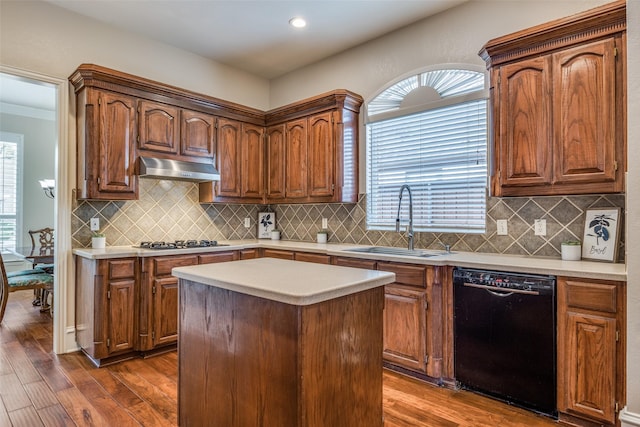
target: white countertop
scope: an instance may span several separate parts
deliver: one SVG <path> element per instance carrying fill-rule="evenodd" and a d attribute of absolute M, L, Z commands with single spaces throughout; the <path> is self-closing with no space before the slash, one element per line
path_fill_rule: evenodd
<path fill-rule="evenodd" d="M 429 265 L 448 265 L 471 268 L 488 269 L 502 271 L 577 277 L 595 279 L 627 281 L 626 264 L 588 261 L 563 261 L 558 258 L 548 258 L 528 256 L 455 251 L 451 254 L 446 254 L 442 251 L 432 250 L 439 255 L 426 258 L 380 254 L 349 252 L 350 248 L 366 247 L 365 245 L 345 244 L 319 244 L 311 242 L 288 241 L 284 240 L 276 241 L 262 239 L 254 240 L 221 241 L 220 243 L 230 245 L 210 248 L 203 248 L 168 250 L 154 250 L 134 248 L 130 246 L 113 246 L 103 249 L 77 248 L 72 251 L 75 255 L 91 259 L 102 259 L 126 257 L 141 257 L 203 253 L 254 248 L 267 248 L 294 251 L 303 251 L 338 256 Z"/>
<path fill-rule="evenodd" d="M 173 268 L 172 274 L 179 278 L 280 302 L 299 306 L 313 304 L 385 285 L 395 280 L 395 274 L 387 272 L 270 258 L 260 258 L 239 261 Z"/>

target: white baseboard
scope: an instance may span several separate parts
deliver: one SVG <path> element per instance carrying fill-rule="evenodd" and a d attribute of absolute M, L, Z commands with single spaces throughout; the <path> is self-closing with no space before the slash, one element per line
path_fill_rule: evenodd
<path fill-rule="evenodd" d="M 63 351 L 65 353 L 69 353 L 74 352 L 80 350 L 80 348 L 76 341 L 75 336 L 75 327 L 67 327 L 65 330 L 64 342 Z"/>
<path fill-rule="evenodd" d="M 619 418 L 621 422 L 621 427 L 640 427 L 640 413 L 636 413 L 630 412 L 626 405 L 619 414 Z"/>

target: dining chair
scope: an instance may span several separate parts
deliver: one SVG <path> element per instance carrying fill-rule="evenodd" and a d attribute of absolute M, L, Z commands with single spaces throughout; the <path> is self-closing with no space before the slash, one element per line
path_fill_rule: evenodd
<path fill-rule="evenodd" d="M 33 252 L 36 249 L 47 249 L 52 250 L 54 246 L 54 228 L 46 227 L 35 230 L 28 230 L 32 245 L 31 248 Z M 48 299 L 48 290 L 34 289 L 34 296 L 33 305 L 40 305 L 45 306 Z M 32 266 L 35 268 L 37 267 L 48 273 L 53 274 L 54 267 L 54 263 L 39 263 L 33 262 Z M 36 245 L 36 237 L 38 243 Z"/>
<path fill-rule="evenodd" d="M 7 273 L 5 268 L 4 261 L 0 253 L 0 279 L 2 282 L 0 289 L 0 324 L 2 321 L 10 293 L 22 290 L 35 289 L 46 290 L 50 292 L 53 290 L 53 275 L 45 272 L 45 271 L 37 268 L 25 270 L 21 270 Z M 40 311 L 45 311 L 49 309 L 43 306 Z"/>

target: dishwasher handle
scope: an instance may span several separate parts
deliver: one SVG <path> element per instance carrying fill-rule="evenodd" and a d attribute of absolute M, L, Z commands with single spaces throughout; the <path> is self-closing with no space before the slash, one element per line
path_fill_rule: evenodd
<path fill-rule="evenodd" d="M 531 290 L 511 289 L 506 289 L 493 286 L 490 286 L 465 282 L 464 281 L 463 286 L 484 289 L 496 296 L 505 297 L 513 294 L 540 295 L 538 291 Z"/>

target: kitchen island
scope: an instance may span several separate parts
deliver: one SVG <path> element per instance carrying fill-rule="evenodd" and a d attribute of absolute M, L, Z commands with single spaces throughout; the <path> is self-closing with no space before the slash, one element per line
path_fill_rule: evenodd
<path fill-rule="evenodd" d="M 333 426 L 382 426 L 382 318 L 384 303 L 383 285 L 394 282 L 394 273 L 267 258 L 174 268 L 172 273 L 179 278 L 179 358 L 178 405 L 180 425 L 251 426 L 273 427 L 290 426 L 310 427 Z"/>

